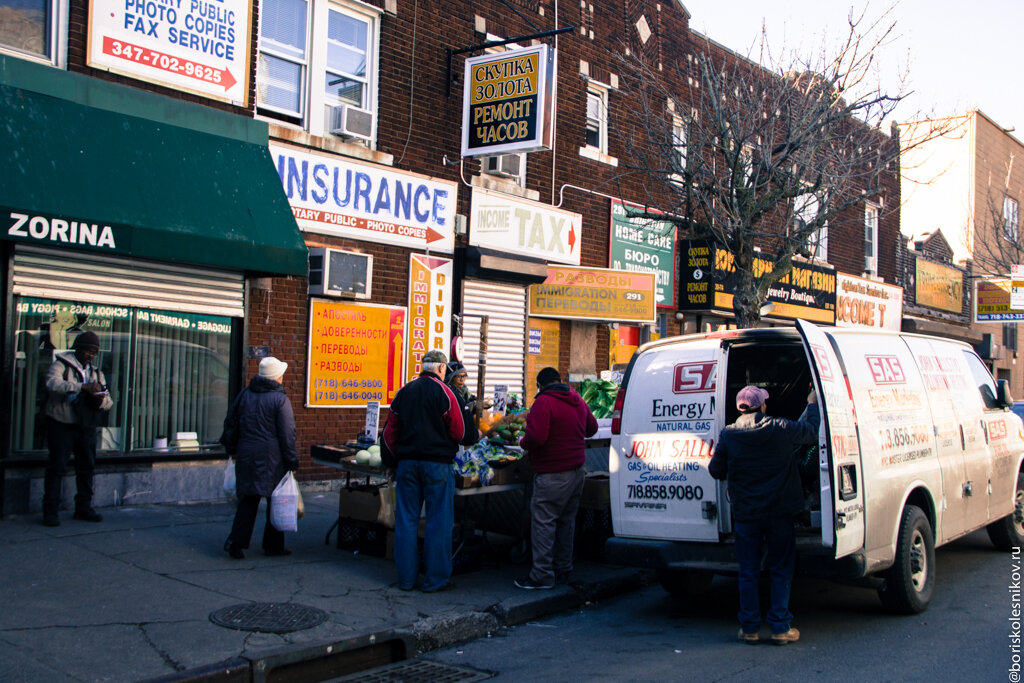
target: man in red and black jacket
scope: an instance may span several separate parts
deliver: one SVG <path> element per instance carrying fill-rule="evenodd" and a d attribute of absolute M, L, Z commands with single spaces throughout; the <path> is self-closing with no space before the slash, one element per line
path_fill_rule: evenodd
<path fill-rule="evenodd" d="M 452 536 L 454 520 L 454 479 L 453 460 L 464 434 L 464 423 L 457 397 L 443 381 L 447 370 L 447 359 L 441 351 L 426 352 L 422 358 L 422 371 L 419 376 L 402 387 L 392 401 L 383 436 L 386 445 L 397 459 L 394 554 L 400 590 L 413 590 L 419 569 L 418 528 L 421 507 L 426 503 L 426 524 L 424 540 L 424 577 L 420 588 L 426 593 L 448 588 L 452 569 Z"/>
<path fill-rule="evenodd" d="M 528 452 L 531 466 L 535 472 L 533 496 L 531 506 L 531 535 L 533 563 L 529 576 L 515 580 L 515 586 L 526 589 L 551 589 L 556 582 L 567 582 L 572 568 L 574 524 L 584 483 L 585 439 L 597 432 L 598 424 L 583 399 L 566 384 L 561 383 L 561 378 L 556 368 L 546 367 L 537 374 L 537 385 L 540 390 L 528 414 L 526 432 L 519 444 Z"/>

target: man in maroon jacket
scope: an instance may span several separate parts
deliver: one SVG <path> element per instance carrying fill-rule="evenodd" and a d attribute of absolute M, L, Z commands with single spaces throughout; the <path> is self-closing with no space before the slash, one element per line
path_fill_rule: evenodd
<path fill-rule="evenodd" d="M 528 451 L 530 463 L 535 473 L 531 512 L 533 565 L 529 576 L 514 581 L 517 587 L 530 590 L 551 589 L 555 583 L 567 583 L 572 567 L 574 524 L 584 483 L 585 439 L 597 432 L 597 422 L 582 398 L 566 384 L 562 383 L 557 369 L 547 366 L 537 374 L 538 394 L 528 414 L 526 432 L 519 444 Z"/>

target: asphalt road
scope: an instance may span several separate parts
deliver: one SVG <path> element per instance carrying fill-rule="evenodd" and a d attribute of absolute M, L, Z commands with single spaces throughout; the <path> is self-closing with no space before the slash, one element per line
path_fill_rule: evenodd
<path fill-rule="evenodd" d="M 781 647 L 764 643 L 752 646 L 736 642 L 737 587 L 734 577 L 716 577 L 710 589 L 697 599 L 672 598 L 657 586 L 540 622 L 528 623 L 463 645 L 429 653 L 423 658 L 492 672 L 499 681 L 745 681 L 754 680 L 935 681 L 1020 681 L 1011 674 L 1014 626 L 1011 617 L 1015 563 L 1012 555 L 995 551 L 983 530 L 937 550 L 937 585 L 930 609 L 917 616 L 895 616 L 884 612 L 875 591 L 810 579 L 796 579 L 790 606 L 803 637 L 799 643 Z"/>

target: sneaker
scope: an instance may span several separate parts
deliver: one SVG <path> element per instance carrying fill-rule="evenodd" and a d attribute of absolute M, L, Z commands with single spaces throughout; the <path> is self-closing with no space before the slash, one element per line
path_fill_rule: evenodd
<path fill-rule="evenodd" d="M 519 588 L 527 590 L 549 590 L 553 588 L 553 584 L 541 584 L 535 583 L 529 576 L 514 580 L 514 585 Z"/>
<path fill-rule="evenodd" d="M 79 520 L 97 523 L 102 521 L 104 517 L 91 508 L 77 511 L 73 514 L 74 519 Z"/>
<path fill-rule="evenodd" d="M 738 639 L 742 642 L 749 644 L 757 644 L 760 640 L 759 633 L 756 632 L 750 633 L 743 631 L 741 627 L 738 633 Z"/>
<path fill-rule="evenodd" d="M 224 550 L 234 559 L 245 559 L 244 551 L 230 540 L 225 541 Z"/>
<path fill-rule="evenodd" d="M 789 630 L 783 633 L 773 633 L 771 636 L 771 642 L 778 645 L 783 645 L 790 643 L 797 642 L 800 637 L 800 632 L 795 628 L 790 628 Z"/>
<path fill-rule="evenodd" d="M 58 515 L 56 513 L 52 514 L 44 514 L 43 519 L 43 525 L 50 527 L 59 527 L 61 523 Z"/>

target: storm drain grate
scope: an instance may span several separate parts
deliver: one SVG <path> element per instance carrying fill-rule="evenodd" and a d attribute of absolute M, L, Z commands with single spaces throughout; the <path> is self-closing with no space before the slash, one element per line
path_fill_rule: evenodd
<path fill-rule="evenodd" d="M 491 678 L 492 674 L 476 670 L 423 660 L 406 660 L 339 678 L 332 679 L 331 683 L 463 683 L 485 680 Z"/>
<path fill-rule="evenodd" d="M 225 607 L 211 613 L 209 617 L 214 624 L 232 629 L 270 633 L 284 633 L 306 629 L 319 625 L 327 620 L 328 614 L 316 608 L 294 603 L 247 603 Z"/>

